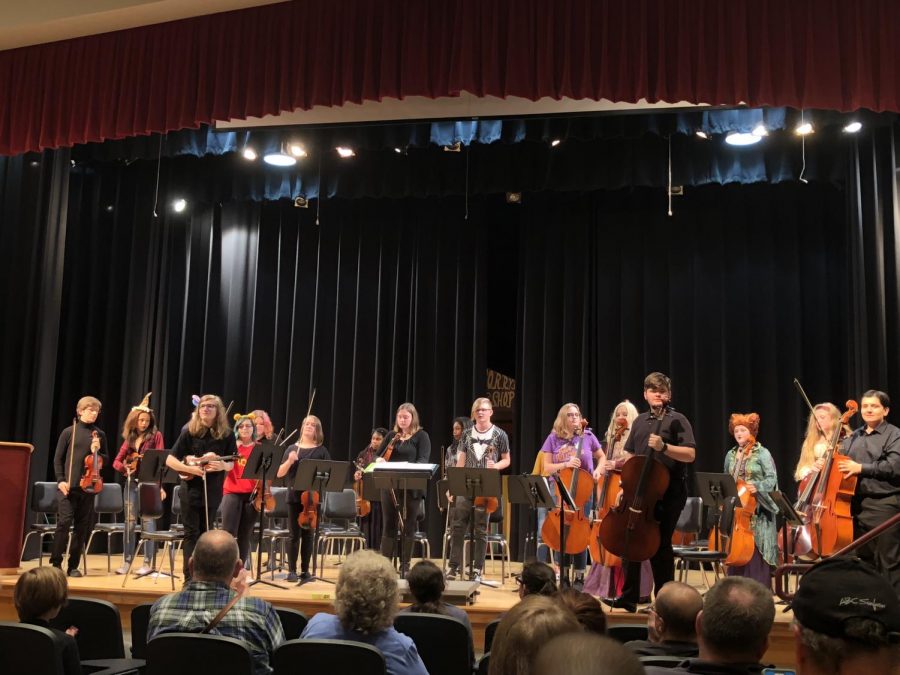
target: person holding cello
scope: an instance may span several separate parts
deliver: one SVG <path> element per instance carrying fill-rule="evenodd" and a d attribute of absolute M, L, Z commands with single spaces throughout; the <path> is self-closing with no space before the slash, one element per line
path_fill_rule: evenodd
<path fill-rule="evenodd" d="M 696 455 L 694 435 L 690 421 L 670 406 L 672 390 L 670 378 L 660 372 L 652 372 L 646 376 L 643 385 L 643 395 L 651 410 L 638 416 L 626 441 L 624 451 L 659 462 L 668 473 L 668 486 L 655 504 L 641 504 L 642 508 L 653 509 L 658 524 L 660 543 L 657 551 L 649 557 L 656 591 L 674 578 L 674 555 L 671 543 L 676 524 L 687 499 L 686 477 L 688 464 L 693 463 Z M 641 561 L 628 561 L 622 594 L 606 604 L 634 613 L 640 598 L 641 578 Z M 623 487 L 625 483 L 627 462 L 623 467 Z M 622 504 L 622 508 L 628 509 L 632 504 Z M 631 492 L 635 487 L 627 486 Z"/>
<path fill-rule="evenodd" d="M 845 477 L 859 476 L 857 488 L 851 504 L 855 539 L 861 536 L 900 512 L 900 429 L 887 422 L 891 401 L 885 392 L 872 389 L 862 395 L 860 411 L 865 424 L 844 441 L 844 453 L 849 457 L 838 460 L 838 469 Z M 893 527 L 860 548 L 857 553 L 860 558 L 873 564 L 888 580 L 896 591 L 900 594 L 900 528 Z"/>
<path fill-rule="evenodd" d="M 314 415 L 307 415 L 300 425 L 300 436 L 297 443 L 290 445 L 285 451 L 282 462 L 277 471 L 277 478 L 287 477 L 284 483 L 288 486 L 287 499 L 289 516 L 288 521 L 291 536 L 289 546 L 289 571 L 286 581 L 303 584 L 310 578 L 309 565 L 313 551 L 315 524 L 314 510 L 318 495 L 309 491 L 301 492 L 293 489 L 299 462 L 305 460 L 331 460 L 330 455 L 324 444 L 324 434 L 320 419 Z M 297 576 L 297 567 L 298 551 L 301 559 L 301 575 Z"/>
<path fill-rule="evenodd" d="M 552 431 L 545 440 L 540 450 L 544 455 L 543 470 L 549 475 L 557 474 L 565 469 L 572 469 L 584 472 L 593 480 L 600 474 L 594 470 L 594 459 L 604 461 L 605 457 L 598 440 L 591 430 L 586 428 L 579 406 L 573 403 L 567 403 L 561 407 L 554 422 Z M 575 572 L 573 587 L 579 591 L 583 589 L 587 558 L 587 543 L 583 550 L 573 555 Z M 548 541 L 546 519 L 541 526 L 542 538 L 551 550 L 558 551 L 561 544 Z M 591 489 L 591 494 L 581 507 L 586 518 L 592 507 L 593 493 Z M 554 509 L 546 518 L 559 518 L 559 509 Z M 564 565 L 568 565 L 571 561 L 568 557 L 564 559 Z M 568 580 L 561 579 L 562 586 L 568 584 Z"/>
<path fill-rule="evenodd" d="M 753 544 L 752 555 L 744 565 L 727 565 L 727 576 L 742 576 L 754 579 L 771 589 L 772 568 L 778 564 L 778 552 L 776 518 L 778 508 L 768 493 L 777 489 L 777 472 L 770 452 L 756 440 L 759 428 L 760 417 L 757 413 L 741 414 L 731 414 L 728 427 L 737 444 L 727 452 L 724 463 L 724 471 L 743 483 L 757 505 L 750 517 L 751 533 L 740 533 L 732 529 L 732 537 L 752 535 Z"/>
<path fill-rule="evenodd" d="M 81 577 L 82 573 L 78 569 L 83 548 L 90 533 L 94 516 L 94 492 L 89 481 L 82 480 L 90 473 L 98 472 L 109 459 L 105 434 L 95 423 L 101 409 L 101 401 L 91 396 L 83 396 L 76 404 L 77 421 L 62 431 L 58 440 L 54 457 L 54 470 L 58 486 L 58 517 L 50 560 L 53 566 L 60 569 L 69 539 L 69 529 L 74 523 L 69 550 L 67 573 L 71 577 Z"/>
<path fill-rule="evenodd" d="M 505 431 L 491 423 L 493 408 L 490 399 L 483 397 L 475 400 L 470 411 L 475 425 L 466 429 L 461 438 L 456 456 L 455 467 L 488 468 L 501 471 L 510 465 L 510 450 L 508 437 Z M 469 580 L 480 581 L 485 559 L 489 515 L 496 508 L 496 504 L 479 504 L 477 498 L 475 503 L 462 495 L 454 499 L 452 514 L 452 531 L 449 567 L 447 578 L 454 581 L 465 564 L 462 560 L 464 536 L 469 527 L 469 519 L 474 518 L 475 547 L 474 554 L 474 567 Z"/>
<path fill-rule="evenodd" d="M 236 454 L 240 457 L 234 461 L 232 468 L 225 475 L 220 511 L 222 516 L 222 528 L 234 536 L 238 543 L 240 560 L 247 564 L 249 559 L 250 542 L 257 513 L 254 508 L 252 497 L 257 484 L 256 480 L 242 478 L 247 461 L 256 445 L 256 419 L 254 413 L 242 414 L 234 414 L 235 424 L 233 430 L 236 440 Z"/>
<path fill-rule="evenodd" d="M 841 412 L 833 403 L 821 403 L 815 405 L 808 419 L 807 430 L 794 475 L 795 482 L 801 483 L 813 471 L 820 472 L 824 465 L 826 456 L 831 447 L 831 440 L 835 427 L 840 423 Z M 846 427 L 846 435 L 850 435 L 850 429 Z"/>

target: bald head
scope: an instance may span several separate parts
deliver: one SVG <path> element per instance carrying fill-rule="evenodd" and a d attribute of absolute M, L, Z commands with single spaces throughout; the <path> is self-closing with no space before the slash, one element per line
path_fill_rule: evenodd
<path fill-rule="evenodd" d="M 211 530 L 202 534 L 198 540 L 189 563 L 191 568 L 192 577 L 198 581 L 217 581 L 228 584 L 240 569 L 239 550 L 235 538 L 229 533 L 223 530 Z"/>
<path fill-rule="evenodd" d="M 683 583 L 673 581 L 665 584 L 658 592 L 654 603 L 655 617 L 651 613 L 648 624 L 652 640 L 658 642 L 669 640 L 692 642 L 696 641 L 696 617 L 703 608 L 703 599 L 699 592 L 693 587 Z"/>

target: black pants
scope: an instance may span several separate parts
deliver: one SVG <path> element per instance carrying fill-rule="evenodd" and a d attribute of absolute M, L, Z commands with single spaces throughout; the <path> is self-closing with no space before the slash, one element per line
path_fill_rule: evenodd
<path fill-rule="evenodd" d="M 858 556 L 871 564 L 885 576 L 899 594 L 900 592 L 900 528 L 895 526 L 858 549 Z M 900 512 L 900 495 L 891 495 L 879 498 L 865 497 L 855 499 L 853 504 L 854 520 L 854 539 L 861 536 Z"/>
<path fill-rule="evenodd" d="M 402 565 L 408 565 L 410 560 L 417 526 L 416 520 L 423 498 L 414 492 L 407 491 L 404 505 L 404 491 L 396 491 L 396 496 L 399 508 L 403 510 L 403 527 L 399 559 Z M 384 525 L 381 544 L 381 554 L 390 559 L 395 554 L 398 522 L 398 510 L 394 504 L 389 490 L 382 490 L 381 500 L 384 519 Z"/>
<path fill-rule="evenodd" d="M 469 560 L 462 560 L 465 535 L 469 532 L 470 519 L 474 517 L 474 534 L 475 538 L 474 557 L 474 567 L 479 570 L 483 570 L 486 551 L 487 532 L 489 516 L 484 507 L 474 507 L 473 502 L 465 497 L 456 497 L 452 505 L 451 520 L 451 534 L 450 565 L 451 569 L 459 569 L 467 564 Z"/>
<path fill-rule="evenodd" d="M 672 538 L 679 517 L 687 499 L 686 483 L 684 479 L 673 479 L 657 506 L 656 515 L 659 520 L 660 538 L 660 547 L 650 560 L 654 581 L 654 589 L 656 593 L 666 583 L 674 580 L 674 555 L 672 547 Z M 628 563 L 621 599 L 625 603 L 637 603 L 640 597 L 641 575 L 641 562 Z"/>
<path fill-rule="evenodd" d="M 254 524 L 259 515 L 250 500 L 251 493 L 225 494 L 222 499 L 220 510 L 222 517 L 222 528 L 234 536 L 238 542 L 239 552 L 242 562 L 247 563 L 250 550 L 250 542 Z"/>
<path fill-rule="evenodd" d="M 196 491 L 189 494 L 189 500 L 187 504 L 183 503 L 182 512 L 182 522 L 184 526 L 183 559 L 184 582 L 189 581 L 191 577 L 189 562 L 198 539 L 207 529 L 207 514 L 210 526 L 214 526 L 218 503 L 210 501 L 208 514 L 204 506 L 202 490 L 198 495 Z M 185 490 L 182 494 L 189 491 Z"/>
<path fill-rule="evenodd" d="M 67 570 L 78 569 L 83 550 L 93 525 L 94 515 L 93 503 L 95 495 L 86 493 L 77 487 L 70 489 L 68 496 L 64 496 L 60 490 L 57 494 L 58 502 L 58 519 L 50 561 L 52 565 L 61 566 L 68 541 L 69 528 L 74 524 L 71 542 Z"/>
<path fill-rule="evenodd" d="M 301 563 L 301 572 L 308 573 L 314 544 L 314 530 L 310 528 L 304 528 L 299 525 L 298 520 L 299 515 L 303 512 L 302 504 L 288 502 L 289 517 L 288 521 L 291 536 L 288 550 L 289 562 L 289 571 L 296 573 L 297 569 L 298 552 L 300 553 Z"/>

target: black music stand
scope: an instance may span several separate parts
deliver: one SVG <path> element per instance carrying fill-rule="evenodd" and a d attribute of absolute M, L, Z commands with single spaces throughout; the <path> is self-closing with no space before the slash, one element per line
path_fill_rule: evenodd
<path fill-rule="evenodd" d="M 469 535 L 470 547 L 468 559 L 469 577 L 471 580 L 474 576 L 475 538 L 475 498 L 480 497 L 502 499 L 501 476 L 498 470 L 489 468 L 450 467 L 447 470 L 447 478 L 450 488 L 451 495 L 455 497 L 466 497 L 471 503 L 472 507 L 469 525 Z M 481 584 L 491 587 L 498 587 L 493 583 L 489 583 L 482 580 Z"/>
<path fill-rule="evenodd" d="M 254 448 L 247 460 L 241 479 L 260 480 L 257 489 L 262 489 L 264 494 L 266 481 L 269 480 L 269 472 L 276 460 L 276 453 L 280 459 L 281 449 L 264 440 Z M 264 580 L 261 576 L 261 562 L 262 546 L 266 514 L 265 513 L 265 501 L 263 497 L 259 511 L 259 526 L 256 566 L 256 576 L 247 586 L 251 586 L 261 583 L 287 591 L 286 587 L 273 581 Z"/>
<path fill-rule="evenodd" d="M 719 540 L 719 526 L 723 507 L 730 500 L 738 498 L 737 485 L 732 475 L 727 473 L 712 473 L 696 472 L 695 477 L 695 482 L 697 493 L 704 505 L 710 507 L 714 515 L 713 524 L 713 536 L 709 538 L 711 543 Z"/>
<path fill-rule="evenodd" d="M 169 450 L 153 450 L 144 451 L 137 471 L 138 485 L 145 483 L 156 483 L 161 486 L 165 484 L 178 486 L 181 479 L 177 472 L 166 465 L 166 459 L 172 451 Z M 151 570 L 135 578 L 140 578 L 154 574 L 168 576 L 170 574 L 156 568 L 156 551 L 154 548 Z"/>
<path fill-rule="evenodd" d="M 527 504 L 531 510 L 532 516 L 530 520 L 533 527 L 531 537 L 534 543 L 536 560 L 538 555 L 538 508 L 545 508 L 549 510 L 555 507 L 553 497 L 549 490 L 545 477 L 539 475 L 524 474 L 520 475 L 511 475 L 507 477 L 508 501 L 512 504 Z M 527 545 L 525 558 L 527 559 Z"/>
<path fill-rule="evenodd" d="M 333 584 L 336 582 L 317 576 L 317 564 L 322 515 L 322 505 L 326 492 L 342 492 L 347 479 L 347 474 L 350 467 L 350 462 L 315 459 L 304 459 L 299 461 L 293 489 L 299 492 L 311 490 L 320 493 L 320 498 L 316 508 L 316 526 L 314 532 L 312 577 L 300 580 L 297 585 L 301 586 L 312 581 L 321 581 Z"/>
<path fill-rule="evenodd" d="M 401 510 L 399 503 L 395 505 L 398 514 L 397 529 L 395 536 L 396 546 L 400 547 L 399 552 L 402 552 L 403 538 L 403 516 L 406 512 L 407 506 L 407 490 L 419 490 L 426 491 L 429 481 L 436 471 L 437 465 L 431 464 L 421 464 L 421 469 L 391 467 L 392 462 L 379 462 L 372 470 L 374 485 L 380 490 L 395 491 L 403 490 L 403 505 Z M 406 578 L 401 565 L 401 578 Z"/>
<path fill-rule="evenodd" d="M 774 502 L 778 508 L 778 518 L 782 535 L 782 550 L 784 558 L 783 563 L 787 565 L 793 564 L 796 560 L 793 554 L 793 546 L 789 546 L 789 525 L 798 528 L 805 524 L 803 519 L 797 512 L 789 501 L 782 492 L 777 490 L 767 493 Z M 784 600 L 780 600 L 775 604 L 787 604 Z"/>

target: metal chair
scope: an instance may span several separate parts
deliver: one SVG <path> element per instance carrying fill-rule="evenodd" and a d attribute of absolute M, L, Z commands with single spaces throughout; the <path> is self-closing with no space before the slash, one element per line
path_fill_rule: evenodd
<path fill-rule="evenodd" d="M 421 547 L 422 559 L 430 559 L 430 543 L 426 532 L 421 531 L 420 527 L 425 519 L 425 515 L 424 500 L 421 500 L 416 515 L 416 531 L 413 536 L 413 552 L 415 548 L 416 543 Z"/>
<path fill-rule="evenodd" d="M 501 578 L 505 580 L 506 576 L 507 565 L 511 566 L 511 559 L 509 546 L 501 530 L 504 517 L 503 512 L 503 501 L 501 497 L 497 510 L 489 515 L 488 524 L 488 530 L 486 536 L 486 558 L 490 559 L 492 566 L 492 573 L 495 562 L 495 545 L 500 547 L 499 555 L 501 563 Z M 463 564 L 466 565 L 468 560 L 468 548 L 470 544 L 470 536 L 468 528 L 464 534 L 463 553 Z"/>
<path fill-rule="evenodd" d="M 24 556 L 28 540 L 32 535 L 37 534 L 39 538 L 39 566 L 42 566 L 44 538 L 54 536 L 56 528 L 56 517 L 58 513 L 57 482 L 37 482 L 33 485 L 30 509 L 35 515 L 35 522 L 29 526 L 29 530 L 24 539 L 20 560 Z M 50 518 L 51 513 L 55 518 Z"/>
<path fill-rule="evenodd" d="M 714 576 L 714 582 L 725 575 L 723 563 L 727 555 L 721 552 L 699 547 L 699 542 L 697 547 L 673 547 L 675 559 L 675 570 L 678 581 L 685 583 L 691 564 L 696 563 L 701 573 L 704 585 L 707 591 L 711 587 L 707 577 L 706 564 L 711 565 Z M 679 517 L 677 528 L 684 532 L 694 532 L 699 533 L 703 528 L 703 510 L 702 501 L 697 497 L 689 497 Z M 730 530 L 730 523 L 733 512 L 729 509 L 725 509 L 722 518 L 721 527 Z"/>
<path fill-rule="evenodd" d="M 333 553 L 334 542 L 341 541 L 344 545 L 340 551 L 345 552 L 345 548 L 348 543 L 352 546 L 352 550 L 362 549 L 366 548 L 366 540 L 356 521 L 356 492 L 352 489 L 345 489 L 341 492 L 326 492 L 322 509 L 323 523 L 320 527 L 318 549 L 313 553 L 319 557 L 317 569 L 324 570 L 324 562 L 326 554 Z"/>
<path fill-rule="evenodd" d="M 252 657 L 249 647 L 243 642 L 233 638 L 217 635 L 185 633 L 171 633 L 159 635 L 147 643 L 147 666 L 145 672 L 149 675 L 196 675 L 199 663 L 203 665 L 198 670 L 224 675 L 252 675 L 254 669 Z"/>
<path fill-rule="evenodd" d="M 315 673 L 342 673 L 349 672 L 355 675 L 386 675 L 386 661 L 381 651 L 370 645 L 353 641 L 324 639 L 298 639 L 284 642 L 276 650 L 272 658 L 272 664 L 275 675 L 295 675 L 298 671 L 298 664 L 302 664 L 302 672 Z"/>
<path fill-rule="evenodd" d="M 272 487 L 271 491 L 276 504 L 274 510 L 267 514 L 268 526 L 264 529 L 262 537 L 264 544 L 268 540 L 268 568 L 273 579 L 276 568 L 280 571 L 284 569 L 286 556 L 286 543 L 290 538 L 290 531 L 287 526 L 288 510 L 287 502 L 288 488 L 282 487 Z M 275 553 L 276 544 L 280 544 L 280 549 L 278 557 Z"/>
<path fill-rule="evenodd" d="M 174 586 L 175 573 L 174 568 L 176 547 L 184 540 L 184 531 L 173 529 L 163 531 L 141 531 L 139 543 L 124 576 L 122 585 L 124 589 L 135 561 L 139 559 L 142 547 L 149 541 L 164 544 L 163 553 L 167 552 L 170 564 L 169 578 L 173 592 Z M 163 507 L 158 484 L 153 482 L 139 484 L 139 499 L 142 517 L 156 520 L 163 515 Z M 173 495 L 172 510 L 173 516 L 179 515 L 181 510 L 181 486 L 177 486 Z M 156 556 L 154 553 L 153 569 L 150 574 L 156 571 Z M 158 581 L 158 575 L 153 582 Z"/>
<path fill-rule="evenodd" d="M 396 615 L 394 625 L 396 630 L 412 638 L 429 675 L 455 675 L 472 672 L 473 656 L 470 647 L 468 630 L 460 620 L 442 614 L 414 613 L 403 612 Z"/>
<path fill-rule="evenodd" d="M 101 491 L 94 496 L 94 510 L 98 515 L 113 514 L 113 522 L 96 522 L 88 538 L 84 553 L 86 574 L 86 559 L 95 534 L 105 534 L 107 541 L 107 551 L 108 573 L 111 572 L 111 536 L 118 534 L 124 541 L 125 523 L 116 522 L 116 515 L 124 511 L 124 503 L 122 486 L 117 483 L 104 483 Z"/>

